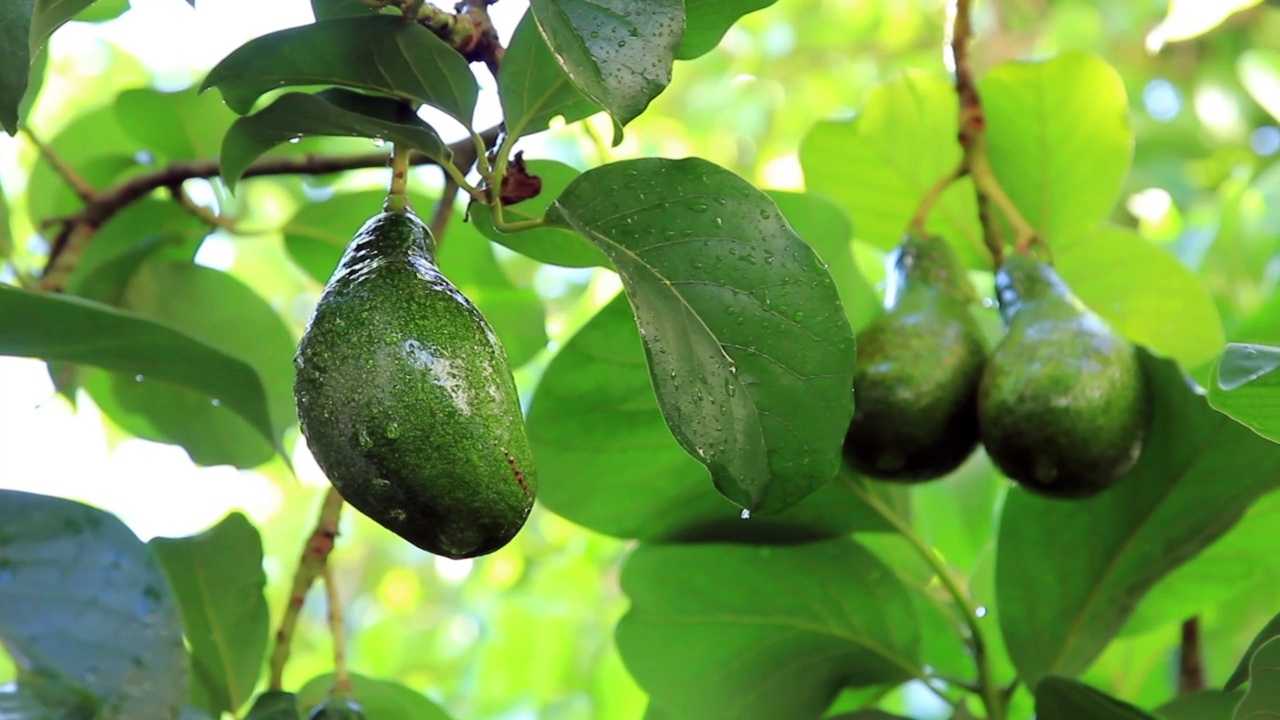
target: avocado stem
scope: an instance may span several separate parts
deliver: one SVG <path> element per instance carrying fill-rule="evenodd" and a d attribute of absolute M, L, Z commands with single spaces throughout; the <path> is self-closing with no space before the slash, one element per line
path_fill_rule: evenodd
<path fill-rule="evenodd" d="M 396 143 L 393 147 L 391 159 L 392 177 L 386 202 L 384 206 L 385 211 L 402 213 L 411 210 L 407 190 L 411 150 L 407 145 Z"/>
<path fill-rule="evenodd" d="M 840 482 L 854 495 L 879 515 L 897 532 L 902 536 L 931 568 L 958 608 L 969 631 L 965 640 L 969 644 L 977 669 L 977 688 L 987 712 L 988 720 L 1006 720 L 1004 699 L 995 681 L 988 653 L 986 640 L 978 620 L 978 610 L 963 589 L 946 562 L 934 549 L 924 542 L 907 521 L 872 493 L 861 483 L 848 466 L 842 465 L 838 475 Z"/>
<path fill-rule="evenodd" d="M 927 221 L 930 214 L 943 193 L 955 182 L 967 174 L 969 170 L 962 161 L 960 164 L 933 184 L 925 193 L 909 223 L 909 230 L 912 234 L 922 236 L 927 234 Z"/>
<path fill-rule="evenodd" d="M 344 501 L 336 489 L 330 487 L 323 501 L 316 526 L 306 543 L 297 567 L 285 612 L 275 636 L 275 645 L 269 663 L 270 675 L 268 690 L 283 690 L 283 674 L 291 652 L 291 644 L 301 610 L 310 587 L 322 572 L 333 549 L 338 532 L 338 525 Z"/>

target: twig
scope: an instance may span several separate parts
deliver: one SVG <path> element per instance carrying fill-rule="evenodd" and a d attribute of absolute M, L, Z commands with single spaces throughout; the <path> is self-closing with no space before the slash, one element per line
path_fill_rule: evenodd
<path fill-rule="evenodd" d="M 909 229 L 912 234 L 923 236 L 926 232 L 926 225 L 928 217 L 937 201 L 952 183 L 966 175 L 968 171 L 966 164 L 963 162 L 949 173 L 941 178 L 926 192 L 909 224 Z"/>
<path fill-rule="evenodd" d="M 353 687 L 346 660 L 347 648 L 340 594 L 331 568 L 327 563 L 323 568 L 323 577 L 326 589 L 329 625 L 333 641 L 334 671 L 333 695 L 338 698 L 348 699 L 353 696 Z"/>
<path fill-rule="evenodd" d="M 60 220 L 64 228 L 55 239 L 45 266 L 40 286 L 43 291 L 60 291 L 77 263 L 84 246 L 97 230 L 121 210 L 159 188 L 170 187 L 190 179 L 215 177 L 220 174 L 219 159 L 214 158 L 175 162 L 151 172 L 137 175 L 94 195 L 80 211 Z M 386 166 L 386 152 L 374 152 L 359 155 L 335 156 L 312 155 L 271 157 L 260 160 L 249 167 L 244 174 L 245 178 L 294 174 L 319 175 L 351 170 Z M 454 168 L 470 168 L 476 161 L 477 153 L 475 140 L 470 137 L 450 145 Z M 487 146 L 495 143 L 501 128 L 493 127 L 478 135 Z M 438 165 L 436 161 L 419 153 L 413 153 L 409 159 L 410 165 Z"/>
<path fill-rule="evenodd" d="M 283 690 L 283 675 L 291 650 L 291 644 L 301 610 L 308 592 L 315 579 L 323 573 L 329 555 L 332 551 L 338 532 L 338 524 L 344 500 L 332 486 L 325 496 L 316 526 L 306 544 L 295 573 L 289 601 L 275 637 L 275 647 L 270 659 L 270 673 L 269 690 Z"/>
<path fill-rule="evenodd" d="M 23 126 L 22 130 L 37 150 L 49 163 L 55 172 L 73 191 L 82 200 L 89 203 L 96 194 L 96 189 L 81 175 L 56 151 L 52 147 L 41 141 L 35 133 L 28 127 Z"/>
<path fill-rule="evenodd" d="M 977 683 L 989 720 L 1006 720 L 1003 698 L 996 685 L 982 629 L 978 622 L 977 609 L 952 573 L 948 565 L 930 546 L 926 544 L 905 520 L 873 494 L 866 491 L 846 467 L 842 466 L 838 477 L 845 487 L 890 524 L 913 548 L 932 569 L 957 606 L 969 631 L 967 639 L 977 668 Z"/>
<path fill-rule="evenodd" d="M 1013 228 L 1015 235 L 1015 249 L 1025 253 L 1036 240 L 1035 230 L 1025 219 L 1000 185 L 989 163 L 985 130 L 985 116 L 970 63 L 969 42 L 972 34 L 971 13 L 971 0 L 954 0 L 950 45 L 955 75 L 955 87 L 959 103 L 959 141 L 964 152 L 964 165 L 974 181 L 980 219 L 983 229 L 984 241 L 997 264 L 1002 261 L 1004 247 L 998 226 L 989 214 L 988 203 L 997 206 Z"/>
<path fill-rule="evenodd" d="M 393 146 L 391 158 L 392 175 L 385 209 L 395 212 L 406 212 L 409 208 L 409 200 L 407 191 L 410 151 L 407 146 L 398 143 Z"/>
<path fill-rule="evenodd" d="M 1199 621 L 1198 617 L 1194 617 L 1185 621 L 1181 627 L 1181 639 L 1179 657 L 1179 675 L 1178 688 L 1179 694 L 1186 694 L 1203 690 L 1206 686 L 1202 657 L 1202 651 Z"/>
<path fill-rule="evenodd" d="M 208 225 L 226 230 L 230 232 L 240 232 L 234 219 L 221 216 L 194 202 L 186 192 L 182 184 L 178 183 L 169 188 L 175 202 L 185 211 Z"/>
<path fill-rule="evenodd" d="M 469 62 L 484 62 L 496 81 L 504 51 L 488 13 L 488 7 L 498 0 L 461 0 L 457 5 L 453 14 L 434 6 L 429 0 L 417 3 L 417 21 L 455 49 Z"/>

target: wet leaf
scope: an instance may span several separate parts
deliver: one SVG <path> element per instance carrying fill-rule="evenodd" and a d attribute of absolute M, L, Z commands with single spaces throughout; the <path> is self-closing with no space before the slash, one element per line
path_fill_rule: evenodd
<path fill-rule="evenodd" d="M 564 70 L 539 31 L 531 13 L 526 13 L 517 26 L 505 54 L 498 78 L 498 86 L 507 130 L 514 138 L 546 129 L 548 121 L 562 115 L 567 123 L 593 115 L 600 108 L 579 91 Z"/>
<path fill-rule="evenodd" d="M 1092 720 L 1157 720 L 1152 716 L 1133 706 L 1111 697 L 1087 685 L 1065 678 L 1049 676 L 1043 679 L 1036 686 L 1036 717 L 1040 720 L 1081 720 L 1085 718 Z"/>
<path fill-rule="evenodd" d="M 1280 376 L 1274 372 L 1280 365 L 1280 347 L 1254 344 L 1229 343 L 1215 367 L 1209 390 L 1209 402 L 1217 409 L 1272 441 L 1280 442 Z"/>

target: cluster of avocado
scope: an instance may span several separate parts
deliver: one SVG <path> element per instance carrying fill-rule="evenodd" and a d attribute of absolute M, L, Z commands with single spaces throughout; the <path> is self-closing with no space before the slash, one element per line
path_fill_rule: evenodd
<path fill-rule="evenodd" d="M 946 241 L 936 236 L 909 235 L 890 257 L 886 312 L 859 334 L 854 389 L 856 410 L 845 441 L 844 454 L 851 467 L 869 477 L 900 482 L 919 482 L 942 477 L 957 469 L 981 442 L 998 470 L 1030 491 L 1054 498 L 1085 498 L 1107 490 L 1133 466 L 1141 452 L 1150 417 L 1149 389 L 1135 347 L 1081 302 L 1048 263 L 1018 252 L 1006 258 L 996 272 L 997 301 L 1007 333 L 989 355 L 983 331 L 969 310 L 975 292 Z"/>
<path fill-rule="evenodd" d="M 297 350 L 295 394 L 302 431 L 316 460 L 341 496 L 356 509 L 421 549 L 456 560 L 490 553 L 506 545 L 521 530 L 534 502 L 537 479 L 518 396 L 508 359 L 498 338 L 475 306 L 435 266 L 435 242 L 428 228 L 411 211 L 386 211 L 367 221 L 354 237 L 320 298 Z"/>

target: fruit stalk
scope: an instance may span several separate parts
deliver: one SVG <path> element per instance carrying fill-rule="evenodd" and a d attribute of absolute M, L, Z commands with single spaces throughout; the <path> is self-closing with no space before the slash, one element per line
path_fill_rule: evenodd
<path fill-rule="evenodd" d="M 959 609 L 969 631 L 967 639 L 977 670 L 977 685 L 989 720 L 1006 720 L 1004 699 L 996 683 L 987 651 L 987 644 L 981 627 L 978 622 L 978 611 L 944 560 L 916 534 L 910 524 L 873 494 L 867 491 L 846 465 L 842 466 L 838 477 L 845 487 L 892 526 L 930 567 Z"/>
<path fill-rule="evenodd" d="M 394 144 L 391 159 L 392 176 L 385 209 L 392 212 L 406 212 L 409 208 L 409 200 L 407 192 L 409 161 L 411 150 L 407 146 L 400 144 Z"/>
<path fill-rule="evenodd" d="M 347 653 L 344 620 L 341 607 L 341 600 L 334 574 L 330 565 L 326 563 L 322 570 L 326 593 L 330 630 L 333 640 L 334 678 L 331 696 L 337 699 L 348 699 L 353 697 L 353 688 L 346 660 Z"/>
<path fill-rule="evenodd" d="M 295 573 L 292 588 L 285 612 L 275 636 L 275 646 L 270 661 L 270 671 L 269 690 L 283 690 L 283 674 L 290 655 L 291 643 L 306 596 L 315 579 L 322 574 L 338 534 L 338 525 L 344 501 L 339 493 L 331 487 L 324 498 L 316 525 L 305 546 Z"/>

